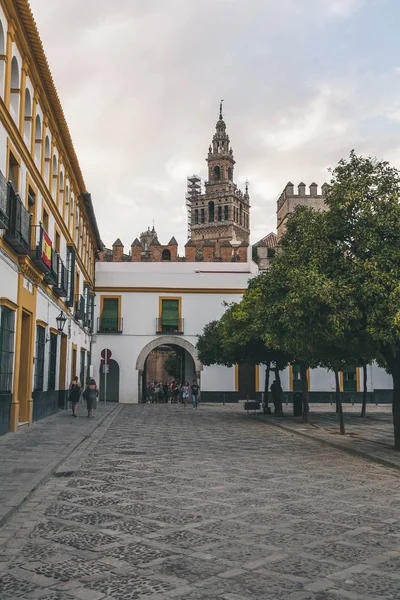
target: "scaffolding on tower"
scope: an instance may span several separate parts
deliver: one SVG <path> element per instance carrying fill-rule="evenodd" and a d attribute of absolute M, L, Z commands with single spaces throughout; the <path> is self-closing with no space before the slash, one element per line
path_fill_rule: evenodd
<path fill-rule="evenodd" d="M 199 198 L 201 194 L 201 178 L 196 175 L 192 175 L 187 178 L 187 183 L 186 204 L 188 215 L 188 230 L 187 228 L 188 235 L 188 239 L 192 238 L 191 237 L 192 215 L 192 208 L 193 202 Z"/>

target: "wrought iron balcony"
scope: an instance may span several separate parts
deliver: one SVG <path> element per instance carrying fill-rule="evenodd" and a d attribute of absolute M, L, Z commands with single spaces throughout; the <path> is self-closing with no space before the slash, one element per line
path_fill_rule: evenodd
<path fill-rule="evenodd" d="M 123 317 L 97 317 L 97 333 L 101 334 L 105 334 L 122 333 L 123 329 Z"/>
<path fill-rule="evenodd" d="M 45 282 L 53 286 L 57 286 L 58 280 L 58 268 L 59 256 L 57 252 L 51 247 L 50 258 L 50 268 L 44 277 Z"/>
<path fill-rule="evenodd" d="M 53 290 L 59 297 L 67 297 L 68 275 L 68 271 L 60 257 L 58 255 L 58 266 L 57 283 L 54 285 Z"/>
<path fill-rule="evenodd" d="M 83 296 L 81 295 L 76 295 L 75 298 L 75 308 L 74 315 L 77 320 L 82 320 L 82 322 L 85 318 L 85 300 Z"/>
<path fill-rule="evenodd" d="M 31 215 L 26 209 L 19 195 L 14 193 L 9 183 L 8 185 L 10 191 L 8 200 L 9 214 L 8 228 L 4 236 L 4 238 L 17 254 L 25 255 L 30 253 L 31 233 Z"/>
<path fill-rule="evenodd" d="M 184 334 L 184 318 L 179 318 L 172 320 L 168 319 L 156 318 L 156 333 L 159 334 L 166 333 L 174 335 Z"/>
<path fill-rule="evenodd" d="M 10 211 L 9 207 L 10 199 L 10 191 L 11 187 L 4 176 L 0 170 L 0 229 L 8 229 L 9 225 L 9 217 Z"/>
<path fill-rule="evenodd" d="M 32 227 L 33 249 L 31 252 L 31 259 L 41 271 L 47 275 L 55 266 L 55 275 L 57 272 L 57 267 L 54 263 L 54 254 L 52 254 L 52 242 L 47 233 L 42 226 L 38 225 Z M 56 280 L 56 274 L 55 276 L 55 282 Z"/>

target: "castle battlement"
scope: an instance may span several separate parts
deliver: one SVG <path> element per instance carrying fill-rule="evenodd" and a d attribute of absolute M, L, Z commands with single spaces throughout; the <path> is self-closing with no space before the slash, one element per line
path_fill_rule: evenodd
<path fill-rule="evenodd" d="M 288 182 L 281 194 L 277 202 L 277 223 L 278 243 L 286 228 L 286 223 L 287 219 L 294 211 L 296 207 L 300 205 L 323 211 L 326 209 L 325 199 L 329 185 L 325 183 L 321 185 L 320 193 L 318 193 L 318 185 L 314 182 L 309 185 L 309 193 L 306 192 L 306 183 L 300 182 L 297 187 L 296 193 L 294 183 Z"/>

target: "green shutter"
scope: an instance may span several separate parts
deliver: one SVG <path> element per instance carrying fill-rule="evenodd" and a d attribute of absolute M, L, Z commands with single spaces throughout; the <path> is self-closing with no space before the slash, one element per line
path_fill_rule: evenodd
<path fill-rule="evenodd" d="M 346 367 L 348 368 L 343 369 L 343 390 L 347 392 L 355 392 L 357 388 L 357 381 L 356 368 L 354 367 Z"/>
<path fill-rule="evenodd" d="M 179 300 L 162 300 L 162 325 L 164 326 L 174 327 L 178 329 L 179 323 Z"/>
<path fill-rule="evenodd" d="M 103 303 L 103 308 L 101 318 L 101 329 L 105 330 L 114 331 L 118 331 L 118 304 L 119 302 L 117 298 L 109 298 L 111 299 L 104 298 Z"/>

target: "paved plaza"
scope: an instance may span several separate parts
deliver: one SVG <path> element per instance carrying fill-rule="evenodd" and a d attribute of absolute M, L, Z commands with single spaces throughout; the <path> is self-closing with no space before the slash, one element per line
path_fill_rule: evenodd
<path fill-rule="evenodd" d="M 177 598 L 184 600 L 398 600 L 400 596 L 400 472 L 310 440 L 247 416 L 237 408 L 201 406 L 197 411 L 177 405 L 134 405 L 117 407 L 58 467 L 57 471 L 25 502 L 0 531 L 0 600 L 26 599 L 69 600 L 123 600 Z M 77 420 L 70 419 L 72 429 Z"/>

